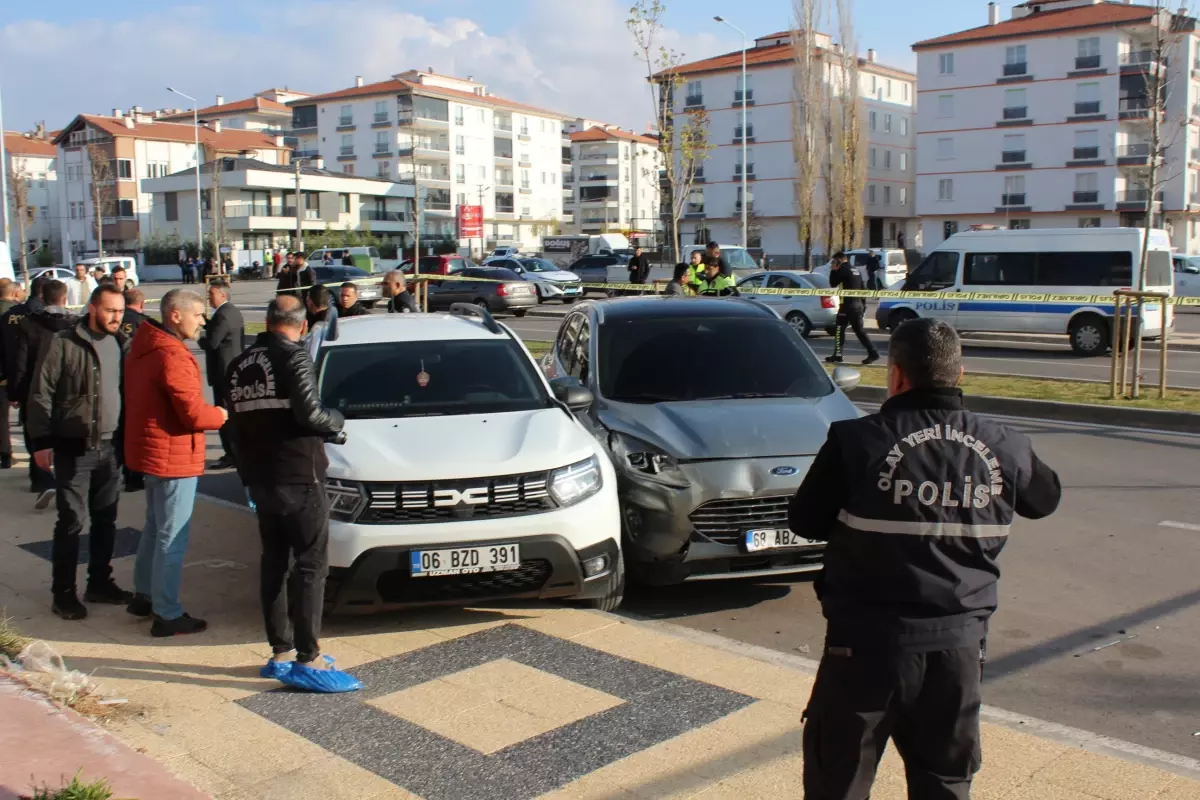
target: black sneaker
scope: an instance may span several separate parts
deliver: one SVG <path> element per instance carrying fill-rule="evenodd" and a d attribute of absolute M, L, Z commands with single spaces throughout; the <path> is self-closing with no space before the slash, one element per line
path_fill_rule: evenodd
<path fill-rule="evenodd" d="M 224 456 L 212 463 L 210 468 L 214 470 L 225 470 L 234 468 L 235 464 L 228 456 Z"/>
<path fill-rule="evenodd" d="M 155 637 L 167 637 L 200 633 L 207 629 L 207 623 L 203 620 L 192 618 L 186 613 L 179 617 L 171 620 L 165 620 L 155 614 L 150 634 Z"/>
<path fill-rule="evenodd" d="M 11 469 L 13 465 L 13 457 L 11 453 L 0 453 L 0 469 Z M 3 424 L 1 420 L 0 424 Z"/>
<path fill-rule="evenodd" d="M 89 585 L 84 595 L 84 601 L 90 603 L 112 605 L 124 605 L 130 603 L 133 599 L 133 593 L 120 588 L 113 580 L 109 579 L 106 584 L 95 586 Z"/>
<path fill-rule="evenodd" d="M 872 364 L 880 360 L 880 357 L 878 353 L 872 353 L 867 356 L 862 362 L 863 366 Z"/>
<path fill-rule="evenodd" d="M 127 613 L 140 618 L 147 618 L 152 616 L 153 612 L 151 599 L 147 595 L 135 594 L 126 607 Z"/>
<path fill-rule="evenodd" d="M 51 612 L 63 619 L 72 621 L 85 619 L 88 615 L 87 608 L 80 601 L 74 592 L 54 596 Z"/>
<path fill-rule="evenodd" d="M 831 355 L 825 358 L 825 362 L 833 364 L 836 363 L 843 363 L 844 360 L 842 356 L 838 355 Z"/>

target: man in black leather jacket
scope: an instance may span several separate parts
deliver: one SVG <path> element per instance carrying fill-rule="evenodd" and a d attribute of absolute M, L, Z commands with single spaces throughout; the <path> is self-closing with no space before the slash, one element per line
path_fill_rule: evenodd
<path fill-rule="evenodd" d="M 323 485 L 328 464 L 324 449 L 325 441 L 344 442 L 342 414 L 321 405 L 314 364 L 307 351 L 299 343 L 306 329 L 305 305 L 295 297 L 281 294 L 268 305 L 265 331 L 231 364 L 227 374 L 230 437 L 237 457 L 237 469 L 256 507 L 263 550 L 261 565 L 261 598 L 267 635 L 274 654 L 262 674 L 283 680 L 293 665 L 290 654 L 295 650 L 295 664 L 314 670 L 324 669 L 318 642 L 326 574 L 329 514 Z M 295 560 L 289 577 L 289 559 Z"/>

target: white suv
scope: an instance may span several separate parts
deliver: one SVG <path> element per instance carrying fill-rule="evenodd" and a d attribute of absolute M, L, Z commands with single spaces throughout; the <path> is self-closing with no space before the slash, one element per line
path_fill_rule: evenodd
<path fill-rule="evenodd" d="M 345 415 L 346 444 L 328 447 L 327 492 L 331 515 L 326 603 L 332 612 L 353 612 L 416 604 L 469 603 L 502 598 L 572 598 L 604 610 L 617 608 L 625 591 L 616 477 L 608 455 L 574 415 L 590 406 L 592 395 L 573 381 L 549 384 L 522 342 L 481 308 L 456 303 L 448 313 L 357 317 L 339 321 L 339 338 L 322 346 L 317 364 L 322 401 Z"/>

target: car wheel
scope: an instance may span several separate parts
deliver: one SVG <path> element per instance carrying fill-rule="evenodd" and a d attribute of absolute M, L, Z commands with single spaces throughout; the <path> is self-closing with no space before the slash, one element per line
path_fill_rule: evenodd
<path fill-rule="evenodd" d="M 486 310 L 490 310 L 488 301 L 484 298 L 477 298 L 474 302 L 475 305 Z"/>
<path fill-rule="evenodd" d="M 916 313 L 908 309 L 896 309 L 891 312 L 887 319 L 887 329 L 892 332 L 901 324 L 906 321 L 917 318 Z"/>
<path fill-rule="evenodd" d="M 812 325 L 809 319 L 801 312 L 794 311 L 787 314 L 785 319 L 802 338 L 807 338 L 811 335 L 812 329 Z"/>
<path fill-rule="evenodd" d="M 1102 355 L 1108 348 L 1110 341 L 1110 336 L 1107 321 L 1095 314 L 1086 314 L 1076 318 L 1071 323 L 1069 329 L 1070 345 L 1075 354 L 1081 356 L 1091 356 Z"/>
<path fill-rule="evenodd" d="M 513 313 L 515 317 L 520 318 L 526 316 L 527 312 L 527 309 L 514 309 Z"/>
<path fill-rule="evenodd" d="M 541 287 L 535 284 L 535 292 L 538 305 L 542 304 L 546 302 L 546 299 L 543 294 Z"/>
<path fill-rule="evenodd" d="M 605 612 L 615 611 L 621 604 L 624 598 L 625 584 L 624 554 L 618 553 L 615 569 L 609 577 L 605 594 L 600 597 L 583 601 L 586 607 Z"/>

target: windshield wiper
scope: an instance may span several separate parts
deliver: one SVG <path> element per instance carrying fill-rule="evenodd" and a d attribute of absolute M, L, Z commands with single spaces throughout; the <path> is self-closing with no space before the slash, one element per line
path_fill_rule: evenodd
<path fill-rule="evenodd" d="M 713 400 L 738 399 L 788 398 L 793 396 L 786 393 L 748 392 L 735 393 L 724 395 L 698 398 L 696 399 L 704 401 Z"/>

